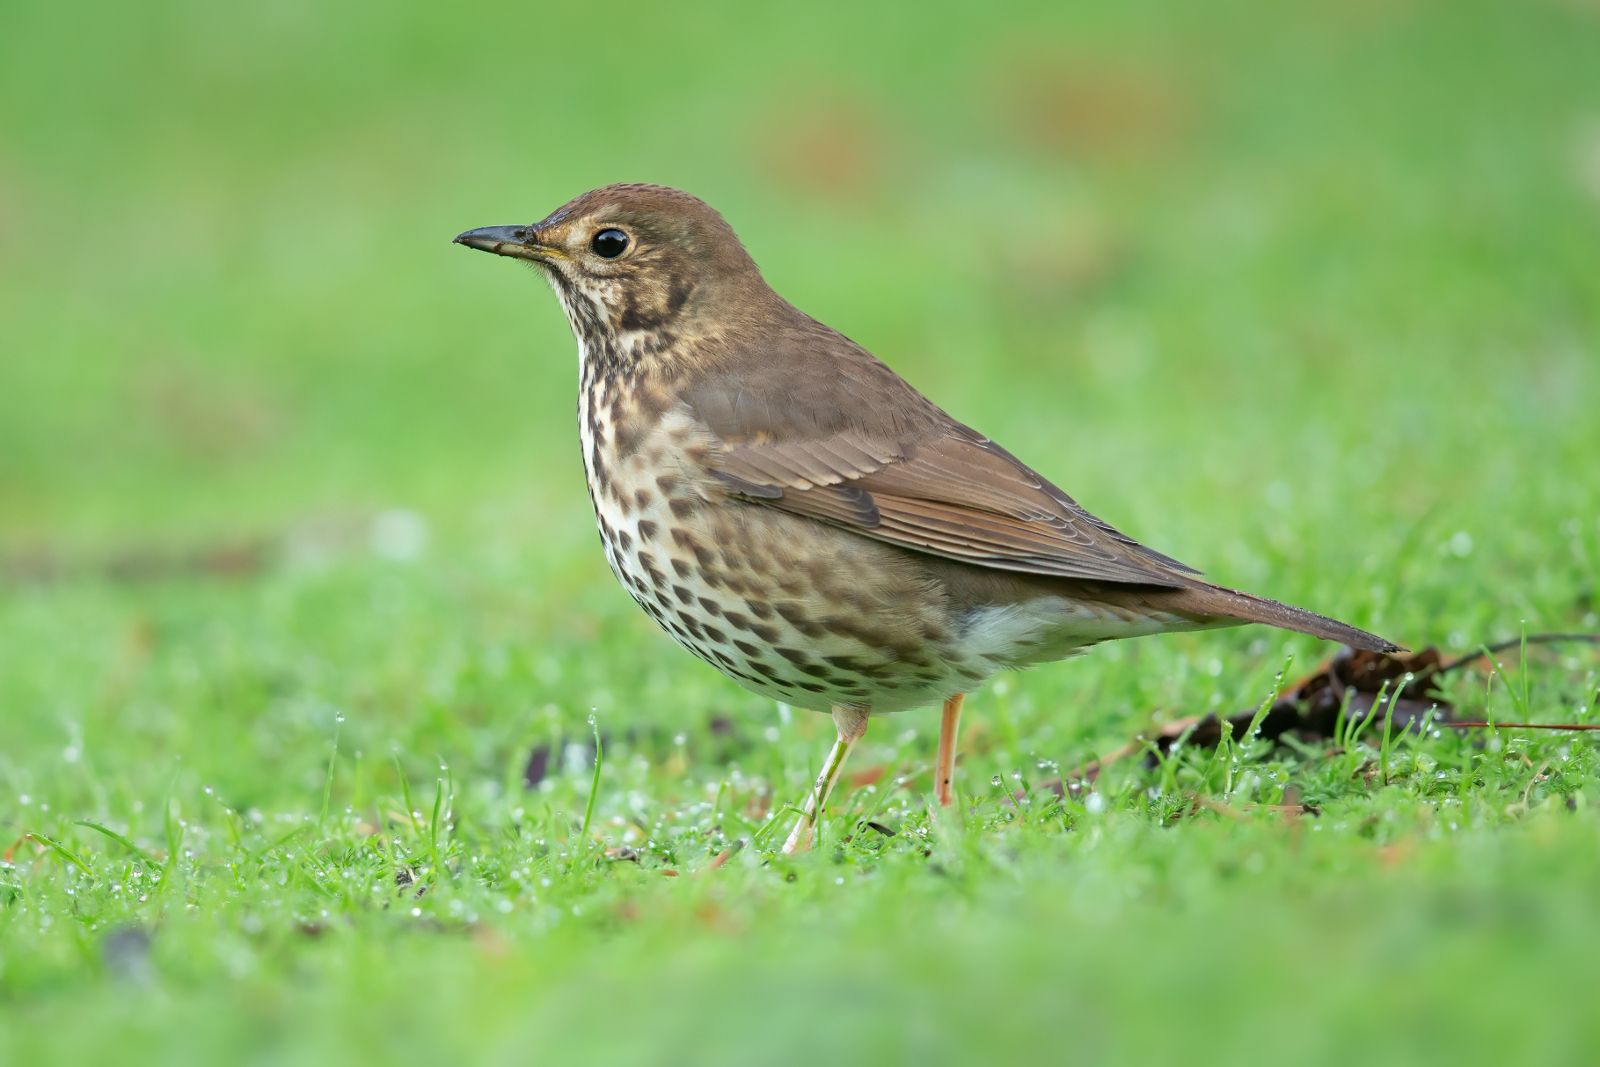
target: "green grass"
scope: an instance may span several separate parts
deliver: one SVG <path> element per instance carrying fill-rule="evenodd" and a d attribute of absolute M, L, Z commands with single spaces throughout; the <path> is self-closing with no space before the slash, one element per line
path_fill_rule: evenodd
<path fill-rule="evenodd" d="M 671 646 L 613 583 L 593 535 L 573 436 L 573 345 L 553 299 L 531 275 L 447 244 L 463 228 L 534 219 L 583 189 L 614 180 L 660 180 L 698 192 L 726 212 L 781 293 L 870 347 L 961 419 L 997 437 L 1117 526 L 1229 583 L 1330 613 L 1410 645 L 1462 650 L 1527 632 L 1600 629 L 1600 14 L 1583 3 L 1079 5 L 507 9 L 504 5 L 73 5 L 21 2 L 0 9 L 0 850 L 0 1062 L 649 1061 L 1592 1062 L 1600 1045 L 1600 750 L 1588 735 L 1503 731 L 1321 748 L 1190 750 L 1163 767 L 1118 763 L 1089 798 L 1058 800 L 1040 784 L 1162 721 L 1260 704 L 1289 653 L 1307 671 L 1329 648 L 1263 628 L 1140 640 L 1007 679 L 970 698 L 954 818 L 928 816 L 936 711 L 875 720 L 848 770 L 884 773 L 837 794 L 822 847 L 796 860 L 773 854 L 832 737 L 826 718 L 757 700 Z M 1571 722 L 1594 714 L 1600 656 L 1577 644 L 1504 655 L 1501 676 L 1463 675 L 1451 692 L 1467 714 Z M 1267 809 L 1291 789 L 1321 812 L 1293 822 Z M 527 789 L 524 769 L 543 750 L 549 774 Z"/>

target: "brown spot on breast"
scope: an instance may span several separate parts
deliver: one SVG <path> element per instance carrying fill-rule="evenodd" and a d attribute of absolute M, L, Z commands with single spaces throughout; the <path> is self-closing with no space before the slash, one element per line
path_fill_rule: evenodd
<path fill-rule="evenodd" d="M 686 561 L 676 558 L 672 558 L 670 562 L 674 571 L 679 578 L 688 578 L 693 568 Z"/>
<path fill-rule="evenodd" d="M 715 601 L 701 596 L 698 600 L 701 607 L 713 617 L 721 615 L 721 609 L 719 604 Z"/>
<path fill-rule="evenodd" d="M 620 394 L 611 402 L 610 417 L 613 430 L 613 447 L 619 459 L 628 457 L 637 452 L 640 444 L 648 428 L 641 419 L 627 417 Z"/>
<path fill-rule="evenodd" d="M 617 531 L 617 540 L 623 552 L 627 552 L 631 549 L 633 542 L 631 535 L 624 531 Z"/>
<path fill-rule="evenodd" d="M 726 644 L 726 634 L 722 631 L 709 625 L 703 625 L 704 631 L 708 639 L 719 644 Z"/>
<path fill-rule="evenodd" d="M 658 530 L 658 526 L 655 522 L 648 520 L 641 520 L 637 525 L 637 530 L 642 541 L 648 542 L 653 540 Z"/>
<path fill-rule="evenodd" d="M 767 603 L 746 599 L 745 602 L 750 611 L 758 618 L 763 620 L 772 618 L 773 613 L 772 609 Z"/>
<path fill-rule="evenodd" d="M 735 612 L 725 612 L 723 616 L 728 623 L 737 629 L 744 630 L 749 630 L 749 621 L 743 614 Z"/>
<path fill-rule="evenodd" d="M 762 650 L 757 646 L 745 641 L 736 638 L 733 642 L 734 647 L 746 655 L 758 659 L 760 658 Z"/>
<path fill-rule="evenodd" d="M 619 510 L 625 517 L 632 514 L 633 509 L 625 494 L 624 490 L 613 481 L 607 487 L 607 493 L 615 502 Z"/>
<path fill-rule="evenodd" d="M 825 630 L 838 636 L 853 638 L 870 647 L 878 647 L 886 642 L 884 635 L 868 628 L 847 617 L 841 616 L 827 616 L 820 620 Z"/>
<path fill-rule="evenodd" d="M 636 506 L 642 509 L 647 508 L 653 498 L 648 490 L 642 488 L 635 491 L 634 498 Z"/>
<path fill-rule="evenodd" d="M 809 656 L 804 652 L 796 649 L 784 647 L 776 647 L 772 650 L 779 655 L 797 664 L 809 662 Z"/>
<path fill-rule="evenodd" d="M 691 616 L 681 611 L 677 611 L 676 614 L 693 637 L 700 638 L 704 636 L 697 620 Z"/>
<path fill-rule="evenodd" d="M 699 502 L 688 498 L 680 497 L 673 497 L 668 502 L 669 509 L 675 517 L 681 520 L 689 517 L 699 510 Z"/>
<path fill-rule="evenodd" d="M 778 639 L 779 633 L 777 629 L 763 624 L 752 624 L 749 628 L 750 632 L 761 640 L 769 644 L 775 643 Z"/>
<path fill-rule="evenodd" d="M 667 576 L 654 566 L 654 560 L 649 554 L 640 552 L 636 557 L 644 568 L 650 579 L 653 586 L 660 590 L 667 584 Z"/>
<path fill-rule="evenodd" d="M 693 594 L 686 588 L 682 586 L 673 586 L 672 591 L 678 598 L 681 603 L 685 605 L 691 604 L 694 599 Z"/>
<path fill-rule="evenodd" d="M 720 588 L 724 583 L 714 570 L 705 567 L 701 567 L 698 572 L 700 579 L 708 586 L 713 589 Z"/>
<path fill-rule="evenodd" d="M 803 635 L 809 637 L 820 637 L 824 632 L 823 627 L 810 619 L 799 605 L 793 602 L 780 602 L 774 606 L 778 614 L 787 622 Z"/>
<path fill-rule="evenodd" d="M 670 475 L 663 475 L 655 477 L 655 483 L 659 491 L 665 496 L 671 496 L 678 484 L 677 477 Z"/>

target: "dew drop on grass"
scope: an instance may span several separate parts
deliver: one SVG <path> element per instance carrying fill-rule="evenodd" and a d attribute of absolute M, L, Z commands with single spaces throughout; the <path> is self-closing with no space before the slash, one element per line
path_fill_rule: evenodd
<path fill-rule="evenodd" d="M 413 917 L 420 917 L 422 913 L 421 907 L 414 907 L 410 910 Z"/>
<path fill-rule="evenodd" d="M 1092 792 L 1084 799 L 1085 807 L 1088 812 L 1092 814 L 1100 814 L 1104 812 L 1106 805 L 1104 795 L 1097 792 Z"/>

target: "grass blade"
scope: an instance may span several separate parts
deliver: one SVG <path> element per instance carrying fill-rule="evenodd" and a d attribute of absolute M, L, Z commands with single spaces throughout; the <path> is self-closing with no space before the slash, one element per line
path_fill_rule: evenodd
<path fill-rule="evenodd" d="M 28 832 L 26 836 L 54 851 L 60 858 L 77 866 L 87 875 L 93 877 L 93 872 L 89 865 L 62 844 L 38 832 Z"/>
<path fill-rule="evenodd" d="M 342 714 L 336 717 L 335 731 L 328 766 L 325 777 L 324 789 L 321 808 L 317 825 L 317 829 L 320 837 L 326 817 L 330 801 L 338 751 L 340 725 L 344 719 Z"/>
<path fill-rule="evenodd" d="M 394 760 L 405 806 L 407 817 L 419 839 L 423 837 L 421 828 L 417 821 L 417 815 L 409 789 L 409 782 L 399 756 L 395 755 Z"/>
<path fill-rule="evenodd" d="M 158 869 L 162 866 L 154 857 L 127 838 L 103 825 L 90 820 L 77 820 L 76 824 L 96 831 L 116 842 L 135 854 L 153 869 Z"/>
<path fill-rule="evenodd" d="M 593 730 L 596 750 L 594 771 L 582 826 L 581 835 L 586 847 L 589 840 L 589 832 L 600 783 L 603 760 L 603 749 L 596 719 L 592 714 L 588 719 Z"/>

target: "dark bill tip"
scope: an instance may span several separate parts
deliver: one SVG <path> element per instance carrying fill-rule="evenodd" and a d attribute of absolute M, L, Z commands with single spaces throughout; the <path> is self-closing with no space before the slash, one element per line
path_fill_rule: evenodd
<path fill-rule="evenodd" d="M 455 243 L 499 255 L 528 259 L 542 259 L 543 248 L 536 240 L 534 228 L 526 226 L 492 226 L 467 231 L 452 239 Z"/>

